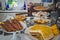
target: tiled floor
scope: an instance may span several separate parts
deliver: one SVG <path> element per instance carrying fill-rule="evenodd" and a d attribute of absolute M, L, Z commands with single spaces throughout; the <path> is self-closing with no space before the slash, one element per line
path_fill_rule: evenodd
<path fill-rule="evenodd" d="M 12 35 L 6 36 L 0 35 L 0 40 L 11 40 L 12 39 Z M 24 34 L 22 34 L 21 37 L 22 38 L 18 40 L 33 40 L 29 38 L 27 38 L 29 37 Z M 57 36 L 52 40 L 60 40 L 60 35 L 59 35 Z M 25 37 L 25 38 L 24 39 L 24 37 Z"/>

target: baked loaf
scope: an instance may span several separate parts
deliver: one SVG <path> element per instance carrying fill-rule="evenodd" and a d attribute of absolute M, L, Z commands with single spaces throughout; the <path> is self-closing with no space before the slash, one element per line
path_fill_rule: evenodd
<path fill-rule="evenodd" d="M 13 20 L 8 20 L 4 22 L 5 23 L 0 25 L 5 29 L 5 30 L 9 32 L 13 32 L 14 30 L 14 32 L 18 30 L 18 31 L 22 29 L 23 28 L 21 24 L 19 23 L 20 22 L 15 19 L 11 19 Z"/>

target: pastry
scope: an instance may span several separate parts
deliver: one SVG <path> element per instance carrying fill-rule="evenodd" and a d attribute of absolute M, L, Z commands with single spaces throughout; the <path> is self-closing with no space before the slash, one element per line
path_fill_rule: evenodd
<path fill-rule="evenodd" d="M 25 17 L 24 15 L 16 15 L 16 19 L 19 21 L 24 21 Z"/>
<path fill-rule="evenodd" d="M 4 22 L 7 27 L 8 28 L 12 31 L 16 31 L 15 27 L 14 29 L 13 26 L 7 21 L 5 22 Z"/>
<path fill-rule="evenodd" d="M 12 20 L 8 20 L 4 21 L 4 23 L 0 25 L 8 32 L 14 32 L 18 30 L 22 30 L 23 27 L 22 26 L 19 22 L 19 21 L 15 19 L 10 19 Z"/>
<path fill-rule="evenodd" d="M 19 20 L 14 19 L 12 20 L 11 20 L 13 24 L 17 27 L 18 30 L 21 30 L 22 29 L 21 24 L 17 21 Z"/>

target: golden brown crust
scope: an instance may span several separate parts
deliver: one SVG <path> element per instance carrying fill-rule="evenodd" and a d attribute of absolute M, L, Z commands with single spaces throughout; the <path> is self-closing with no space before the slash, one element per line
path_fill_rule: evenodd
<path fill-rule="evenodd" d="M 9 27 L 8 28 L 6 24 L 1 24 L 1 25 L 5 30 L 10 32 L 11 31 Z"/>
<path fill-rule="evenodd" d="M 11 19 L 13 20 L 8 20 L 3 23 L 5 24 L 0 24 L 5 30 L 9 32 L 13 32 L 14 30 L 14 32 L 18 30 L 21 30 L 22 28 L 21 24 L 19 23 L 20 22 L 15 19 Z"/>
<path fill-rule="evenodd" d="M 14 24 L 15 22 L 15 24 L 18 28 L 20 30 L 23 28 L 21 24 L 20 24 L 18 20 L 14 19 L 15 20 L 12 20 Z"/>
<path fill-rule="evenodd" d="M 16 15 L 16 19 L 19 21 L 24 21 L 25 17 L 24 15 Z"/>

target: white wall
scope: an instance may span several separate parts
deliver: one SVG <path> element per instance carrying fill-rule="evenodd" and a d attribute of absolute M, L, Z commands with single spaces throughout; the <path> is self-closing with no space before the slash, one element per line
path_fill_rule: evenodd
<path fill-rule="evenodd" d="M 31 2 L 36 3 L 41 3 L 43 1 L 41 0 L 26 0 L 27 3 Z"/>
<path fill-rule="evenodd" d="M 44 3 L 44 6 L 47 7 L 52 4 L 54 3 Z"/>
<path fill-rule="evenodd" d="M 34 3 L 41 3 L 43 1 L 41 0 L 34 0 Z"/>
<path fill-rule="evenodd" d="M 18 0 L 17 2 L 18 6 L 16 7 L 19 11 L 19 9 L 23 9 L 24 1 L 25 0 Z"/>
<path fill-rule="evenodd" d="M 42 3 L 42 0 L 26 0 L 28 5 L 29 2 L 38 3 Z M 45 1 L 44 6 L 48 7 L 47 6 L 49 5 L 54 3 L 53 2 L 49 3 L 48 2 L 46 3 Z M 53 1 L 54 0 L 52 0 L 52 1 Z"/>

